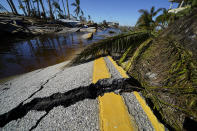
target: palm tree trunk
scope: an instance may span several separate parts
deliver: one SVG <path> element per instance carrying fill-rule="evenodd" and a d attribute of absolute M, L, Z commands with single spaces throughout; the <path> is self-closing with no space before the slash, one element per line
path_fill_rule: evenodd
<path fill-rule="evenodd" d="M 44 15 L 45 18 L 46 16 L 45 8 L 44 7 L 43 2 L 44 1 L 40 0 L 40 2 Z"/>
<path fill-rule="evenodd" d="M 14 11 L 11 5 L 9 0 L 7 0 L 7 2 L 9 5 L 12 11 L 13 14 L 14 12 Z"/>
<path fill-rule="evenodd" d="M 40 14 L 39 1 L 40 0 L 37 0 L 37 4 L 38 12 L 39 18 L 41 15 Z"/>
<path fill-rule="evenodd" d="M 50 14 L 51 19 L 55 19 L 54 18 L 52 11 L 52 8 L 50 0 L 48 0 L 48 3 Z"/>
<path fill-rule="evenodd" d="M 30 5 L 30 10 L 32 11 L 34 8 L 35 10 L 34 3 L 32 7 L 32 3 L 31 0 L 28 0 Z"/>
<path fill-rule="evenodd" d="M 65 6 L 63 0 L 62 1 L 63 7 L 65 15 L 66 16 L 67 15 L 65 10 Z"/>
<path fill-rule="evenodd" d="M 29 17 L 31 13 L 30 11 L 30 7 L 29 0 L 27 0 L 25 1 L 28 14 Z"/>
<path fill-rule="evenodd" d="M 27 13 L 24 7 L 22 9 L 24 13 L 25 16 L 27 16 Z"/>
<path fill-rule="evenodd" d="M 67 6 L 67 11 L 69 20 L 70 19 L 70 15 L 69 8 L 68 0 L 66 0 Z"/>
<path fill-rule="evenodd" d="M 17 10 L 12 0 L 10 0 L 10 2 L 13 7 L 15 14 L 18 14 Z"/>
<path fill-rule="evenodd" d="M 9 4 L 11 9 L 14 14 L 18 14 L 17 10 L 12 0 L 7 0 L 8 4 Z"/>

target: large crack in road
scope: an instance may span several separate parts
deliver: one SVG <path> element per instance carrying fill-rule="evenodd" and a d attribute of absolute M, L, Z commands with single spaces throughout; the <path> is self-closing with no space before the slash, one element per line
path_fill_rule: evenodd
<path fill-rule="evenodd" d="M 36 125 L 38 125 L 39 121 L 48 114 L 50 110 L 51 110 L 55 107 L 60 106 L 67 107 L 85 99 L 95 99 L 99 96 L 101 96 L 105 94 L 103 93 L 113 92 L 117 93 L 126 92 L 138 91 L 142 90 L 142 88 L 139 83 L 135 83 L 137 82 L 133 79 L 131 78 L 126 79 L 122 78 L 123 79 L 106 79 L 100 80 L 95 84 L 91 84 L 87 86 L 85 86 L 79 87 L 64 93 L 57 93 L 53 94 L 50 96 L 42 98 L 36 98 L 31 101 L 28 103 L 24 104 L 23 102 L 21 103 L 15 108 L 4 114 L 0 115 L 0 127 L 3 127 L 8 123 L 13 120 L 16 120 L 25 116 L 28 112 L 32 110 L 41 111 L 45 111 L 46 113 L 37 123 L 32 129 L 36 128 Z"/>

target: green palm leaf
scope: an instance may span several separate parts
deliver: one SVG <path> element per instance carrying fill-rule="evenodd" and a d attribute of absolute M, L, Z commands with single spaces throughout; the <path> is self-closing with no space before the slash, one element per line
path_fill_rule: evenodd
<path fill-rule="evenodd" d="M 151 31 L 152 31 L 154 30 L 156 26 L 156 21 L 155 23 L 154 18 L 158 13 L 159 12 L 164 9 L 162 8 L 160 8 L 155 11 L 155 7 L 153 6 L 150 10 L 150 11 L 142 9 L 139 10 L 139 13 L 141 13 L 141 15 L 138 20 L 136 24 L 136 26 L 137 26 L 144 29 Z"/>
<path fill-rule="evenodd" d="M 103 55 L 108 55 L 112 53 L 117 53 L 122 54 L 132 45 L 138 45 L 150 37 L 150 34 L 146 31 L 140 31 L 138 32 L 131 32 L 124 34 L 122 34 L 105 39 L 98 42 L 96 42 L 92 44 L 85 49 L 74 59 L 73 59 L 72 63 L 75 64 L 80 63 L 86 61 L 90 59 L 93 59 Z"/>
<path fill-rule="evenodd" d="M 72 3 L 71 5 L 76 7 L 77 6 L 76 3 Z"/>
<path fill-rule="evenodd" d="M 75 10 L 74 11 L 77 17 L 79 16 L 79 14 L 80 12 L 83 16 L 84 14 L 80 6 L 80 0 L 75 0 L 75 2 L 71 4 L 71 5 L 75 7 Z"/>

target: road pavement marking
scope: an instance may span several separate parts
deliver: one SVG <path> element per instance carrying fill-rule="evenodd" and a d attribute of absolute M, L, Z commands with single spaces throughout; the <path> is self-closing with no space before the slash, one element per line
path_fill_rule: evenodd
<path fill-rule="evenodd" d="M 146 114 L 148 118 L 153 126 L 153 128 L 157 131 L 165 131 L 164 125 L 159 122 L 156 117 L 153 113 L 150 108 L 146 103 L 144 99 L 140 96 L 138 92 L 135 91 L 134 94 L 136 98 L 140 104 L 142 108 Z M 119 72 L 122 77 L 125 78 L 129 78 L 129 77 L 120 65 L 119 67 L 116 62 L 109 56 L 108 57 L 108 58 Z"/>
<path fill-rule="evenodd" d="M 95 60 L 94 62 L 93 77 L 93 83 L 95 83 L 100 79 L 110 78 L 111 77 L 107 67 L 103 58 L 103 57 L 100 58 Z"/>
<path fill-rule="evenodd" d="M 120 131 L 132 131 L 136 129 L 134 124 L 131 121 L 131 119 L 126 106 L 121 96 L 114 93 L 106 93 L 102 96 L 99 96 L 99 107 L 100 111 L 99 115 L 100 121 L 100 130 L 103 131 L 115 131 L 113 130 Z M 110 74 L 107 67 L 103 57 L 98 59 L 97 58 L 94 62 L 93 77 L 93 83 L 96 83 L 99 79 L 110 78 Z"/>

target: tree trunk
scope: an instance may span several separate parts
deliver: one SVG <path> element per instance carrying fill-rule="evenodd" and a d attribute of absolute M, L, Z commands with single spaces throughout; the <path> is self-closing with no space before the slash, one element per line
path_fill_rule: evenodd
<path fill-rule="evenodd" d="M 27 0 L 25 1 L 28 14 L 29 17 L 31 13 L 30 8 L 29 0 Z"/>
<path fill-rule="evenodd" d="M 48 3 L 50 14 L 51 19 L 55 19 L 54 18 L 52 11 L 52 8 L 50 0 L 48 0 Z"/>
<path fill-rule="evenodd" d="M 33 8 L 36 12 L 36 8 L 34 2 L 31 2 Z"/>
<path fill-rule="evenodd" d="M 69 8 L 68 0 L 66 0 L 67 6 L 67 11 L 69 20 L 70 19 L 70 15 Z"/>
<path fill-rule="evenodd" d="M 7 0 L 8 3 L 12 11 L 13 14 L 14 12 L 14 11 L 11 5 L 9 0 Z"/>
<path fill-rule="evenodd" d="M 40 0 L 37 0 L 37 4 L 38 12 L 39 18 L 41 15 L 40 14 L 39 1 Z"/>
<path fill-rule="evenodd" d="M 63 0 L 62 1 L 63 7 L 65 15 L 66 16 L 67 15 L 65 10 L 65 6 Z"/>
<path fill-rule="evenodd" d="M 46 14 L 44 6 L 42 0 L 40 0 L 40 2 L 44 15 L 44 19 L 46 16 Z"/>
<path fill-rule="evenodd" d="M 12 0 L 7 0 L 8 4 L 9 4 L 11 9 L 14 14 L 18 14 L 17 10 Z"/>
<path fill-rule="evenodd" d="M 13 6 L 13 11 L 14 9 L 15 14 L 18 14 L 17 10 L 12 0 L 10 0 L 11 5 Z"/>
<path fill-rule="evenodd" d="M 34 3 L 32 7 L 32 3 L 31 0 L 28 0 L 30 5 L 30 10 L 31 12 L 34 8 L 35 10 Z"/>

